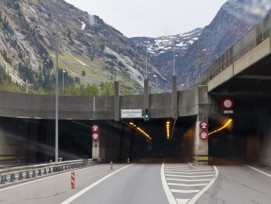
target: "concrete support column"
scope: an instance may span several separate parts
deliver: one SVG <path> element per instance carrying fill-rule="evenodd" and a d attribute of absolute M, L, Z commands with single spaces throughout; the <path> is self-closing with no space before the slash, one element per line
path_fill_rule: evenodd
<path fill-rule="evenodd" d="M 194 160 L 196 163 L 203 164 L 208 163 L 208 139 L 204 140 L 203 141 L 200 137 L 200 132 L 202 132 L 201 128 L 200 127 L 200 123 L 203 119 L 202 118 L 204 117 L 199 114 L 197 117 L 195 129 L 194 146 L 194 151 L 193 149 L 194 155 Z"/>
<path fill-rule="evenodd" d="M 119 81 L 115 81 L 114 84 L 114 112 L 115 110 L 114 115 L 114 119 L 115 121 L 119 121 L 120 119 L 120 103 L 119 88 Z"/>
<path fill-rule="evenodd" d="M 177 80 L 176 76 L 173 75 L 172 78 L 172 97 L 171 95 L 172 108 L 171 115 L 173 119 L 177 119 L 178 118 L 177 105 Z"/>
<path fill-rule="evenodd" d="M 99 145 L 100 147 L 99 140 L 96 141 L 93 141 L 92 144 L 92 159 L 96 159 L 100 158 L 100 152 Z"/>
<path fill-rule="evenodd" d="M 100 132 L 100 137 L 97 141 L 93 141 L 92 144 L 92 159 L 105 158 L 105 135 L 101 135 L 101 130 Z"/>

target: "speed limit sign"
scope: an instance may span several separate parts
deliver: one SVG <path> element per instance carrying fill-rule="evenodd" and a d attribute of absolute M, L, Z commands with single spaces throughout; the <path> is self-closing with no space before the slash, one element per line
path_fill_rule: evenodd
<path fill-rule="evenodd" d="M 224 100 L 223 98 L 222 105 L 223 109 L 225 110 L 229 110 L 233 108 L 234 104 L 233 100 L 230 98 L 225 98 Z"/>

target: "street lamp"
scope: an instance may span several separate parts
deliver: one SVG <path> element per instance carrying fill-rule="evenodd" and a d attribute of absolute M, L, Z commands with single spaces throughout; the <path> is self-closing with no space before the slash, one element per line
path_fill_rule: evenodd
<path fill-rule="evenodd" d="M 58 102 L 59 104 L 58 97 L 58 72 L 59 64 L 58 66 L 59 50 L 59 30 L 59 17 L 57 12 L 56 17 L 57 18 L 56 21 L 57 22 L 56 29 L 56 60 L 55 73 L 56 77 L 55 88 L 55 162 L 58 162 L 59 154 L 59 127 L 58 118 L 59 120 L 58 111 Z M 58 0 L 56 2 L 57 10 L 59 6 L 59 4 Z"/>
<path fill-rule="evenodd" d="M 62 79 L 62 86 L 63 96 L 64 94 L 64 78 L 65 70 L 63 70 Z"/>

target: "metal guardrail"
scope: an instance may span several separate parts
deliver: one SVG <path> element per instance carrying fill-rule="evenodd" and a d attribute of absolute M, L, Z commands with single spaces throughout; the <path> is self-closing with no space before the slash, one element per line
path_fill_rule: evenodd
<path fill-rule="evenodd" d="M 81 160 L 76 160 L 61 162 L 53 162 L 45 164 L 33 165 L 14 167 L 6 169 L 0 170 L 0 184 L 4 184 L 7 182 L 14 182 L 17 180 L 33 179 L 33 178 L 45 176 L 52 174 L 58 173 L 62 171 L 66 171 L 70 169 L 83 168 L 88 166 L 93 165 L 102 161 L 101 159 L 94 160 L 92 159 L 79 159 Z"/>
<path fill-rule="evenodd" d="M 232 64 L 243 56 L 262 42 L 266 39 L 271 36 L 270 31 L 271 33 L 271 15 L 269 14 L 259 23 L 251 28 L 251 30 L 246 34 L 238 41 L 231 47 L 220 57 L 216 60 L 214 64 L 209 67 L 206 72 L 200 79 L 200 84 L 206 84 L 230 65 Z"/>

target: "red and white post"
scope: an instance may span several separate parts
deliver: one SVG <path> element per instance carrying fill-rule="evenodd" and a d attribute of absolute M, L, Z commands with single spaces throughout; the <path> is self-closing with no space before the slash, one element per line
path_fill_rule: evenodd
<path fill-rule="evenodd" d="M 75 173 L 73 170 L 71 173 L 71 188 L 74 189 L 75 187 Z"/>
<path fill-rule="evenodd" d="M 110 170 L 113 170 L 113 163 L 114 162 L 110 161 Z"/>

